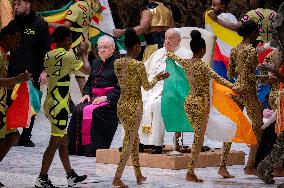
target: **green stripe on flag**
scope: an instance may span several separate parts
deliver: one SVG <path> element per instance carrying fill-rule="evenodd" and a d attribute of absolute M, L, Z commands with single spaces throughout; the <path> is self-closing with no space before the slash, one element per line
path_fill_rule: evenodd
<path fill-rule="evenodd" d="M 123 34 L 121 37 L 115 39 L 116 44 L 121 55 L 122 54 L 126 54 L 126 49 L 124 45 L 124 41 L 125 37 Z M 143 35 L 139 35 L 139 38 L 141 42 L 141 46 L 145 46 L 146 44 L 145 36 L 142 34 Z"/>
<path fill-rule="evenodd" d="M 41 12 L 37 12 L 38 14 L 44 17 L 45 17 L 57 14 L 62 12 L 68 9 L 69 9 L 69 8 L 74 2 L 74 0 L 70 0 L 70 2 L 63 7 L 59 9 L 48 11 Z"/>
<path fill-rule="evenodd" d="M 98 34 L 95 36 L 94 36 L 89 39 L 92 45 L 96 45 L 98 41 L 98 39 L 102 36 L 107 35 L 113 37 L 115 41 L 117 47 L 121 55 L 122 54 L 126 54 L 126 50 L 123 43 L 124 41 L 124 37 L 125 39 L 124 35 L 119 38 L 115 38 L 112 36 L 102 31 L 98 28 L 95 28 L 99 30 L 99 34 Z"/>
<path fill-rule="evenodd" d="M 103 32 L 100 32 L 99 34 L 93 37 L 92 37 L 89 39 L 92 45 L 96 45 L 99 38 L 102 36 L 107 35 Z"/>
<path fill-rule="evenodd" d="M 161 107 L 162 116 L 165 126 L 166 132 L 193 132 L 192 126 L 188 119 L 184 109 L 184 104 L 187 96 L 189 92 L 190 88 L 184 69 L 177 65 L 174 60 L 167 58 L 166 63 L 166 71 L 170 73 L 170 77 L 164 81 L 162 96 Z"/>
<path fill-rule="evenodd" d="M 116 43 L 116 45 L 121 55 L 122 54 L 126 54 L 126 49 L 124 45 L 124 41 L 125 37 L 123 34 L 121 37 L 115 39 Z"/>
<path fill-rule="evenodd" d="M 30 99 L 31 107 L 32 105 L 33 109 L 36 113 L 40 111 L 41 107 L 41 101 L 42 95 L 42 91 L 41 91 L 34 87 L 31 81 L 29 79 L 28 84 L 28 86 Z"/>

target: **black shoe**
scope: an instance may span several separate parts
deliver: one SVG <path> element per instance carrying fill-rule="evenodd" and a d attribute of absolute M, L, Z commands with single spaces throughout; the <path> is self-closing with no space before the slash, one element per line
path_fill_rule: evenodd
<path fill-rule="evenodd" d="M 3 185 L 0 181 L 0 187 L 4 187 L 4 183 Z"/>
<path fill-rule="evenodd" d="M 40 175 L 37 179 L 35 186 L 37 188 L 59 188 L 55 186 L 54 186 L 48 177 L 48 175 Z"/>
<path fill-rule="evenodd" d="M 33 147 L 36 145 L 30 140 L 32 139 L 28 138 L 20 137 L 18 143 L 15 144 L 15 146 L 20 146 L 29 147 Z"/>
<path fill-rule="evenodd" d="M 73 169 L 71 171 L 67 176 L 68 187 L 72 187 L 77 183 L 84 181 L 87 177 L 87 175 L 83 175 L 81 176 L 77 175 Z"/>
<path fill-rule="evenodd" d="M 151 150 L 151 154 L 162 154 L 162 146 L 153 146 L 155 147 Z"/>
<path fill-rule="evenodd" d="M 144 144 L 139 143 L 139 152 L 144 152 Z"/>
<path fill-rule="evenodd" d="M 211 149 L 211 148 L 207 146 L 203 146 L 201 149 L 201 153 L 202 152 L 210 151 Z"/>

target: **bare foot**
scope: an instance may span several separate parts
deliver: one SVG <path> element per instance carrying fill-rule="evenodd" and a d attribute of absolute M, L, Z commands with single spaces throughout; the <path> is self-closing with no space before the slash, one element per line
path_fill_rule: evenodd
<path fill-rule="evenodd" d="M 229 178 L 234 178 L 235 176 L 230 175 L 230 174 L 227 169 L 226 166 L 220 166 L 218 172 L 218 174 L 222 176 L 222 177 L 226 179 Z"/>
<path fill-rule="evenodd" d="M 203 182 L 203 180 L 198 178 L 197 177 L 195 174 L 187 174 L 186 176 L 186 180 L 189 181 L 199 182 Z"/>
<path fill-rule="evenodd" d="M 245 167 L 244 172 L 245 175 L 251 175 L 258 176 L 257 170 L 253 167 Z"/>
<path fill-rule="evenodd" d="M 137 184 L 140 185 L 145 181 L 147 180 L 147 177 L 143 176 L 139 176 L 141 177 L 136 177 L 137 181 Z"/>
<path fill-rule="evenodd" d="M 119 178 L 114 178 L 113 182 L 112 183 L 113 186 L 121 188 L 128 188 L 128 185 L 124 184 Z"/>
<path fill-rule="evenodd" d="M 273 177 L 284 177 L 284 169 L 280 168 L 275 168 L 274 171 L 273 175 L 275 176 Z"/>

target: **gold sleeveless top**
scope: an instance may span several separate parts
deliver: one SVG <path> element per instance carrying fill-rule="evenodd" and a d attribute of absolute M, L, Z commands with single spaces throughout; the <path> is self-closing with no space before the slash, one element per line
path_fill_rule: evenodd
<path fill-rule="evenodd" d="M 158 2 L 154 2 L 158 4 L 158 6 L 152 9 L 148 9 L 150 10 L 152 14 L 152 18 L 151 25 L 152 27 L 159 26 L 170 26 L 172 17 L 172 13 L 170 9 L 165 6 L 162 3 Z"/>

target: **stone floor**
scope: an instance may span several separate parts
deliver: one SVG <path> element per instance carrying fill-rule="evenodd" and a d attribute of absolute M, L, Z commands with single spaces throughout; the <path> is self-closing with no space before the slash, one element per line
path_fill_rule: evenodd
<path fill-rule="evenodd" d="M 279 184 L 284 182 L 284 178 L 276 178 L 276 184 L 274 185 L 266 185 L 256 177 L 252 176 L 245 176 L 243 173 L 243 166 L 232 166 L 228 168 L 232 175 L 237 176 L 233 179 L 222 179 L 217 173 L 217 168 L 204 168 L 196 169 L 196 173 L 206 181 L 203 183 L 190 183 L 185 181 L 186 170 L 171 170 L 148 168 L 142 168 L 143 175 L 148 177 L 147 183 L 137 187 L 135 180 L 133 168 L 128 166 L 126 168 L 122 179 L 132 187 L 156 188 L 185 187 L 195 187 L 230 188 L 275 187 Z M 11 188 L 26 188 L 33 187 L 40 170 L 42 157 L 47 146 L 50 134 L 50 127 L 45 116 L 40 112 L 37 116 L 32 138 L 36 145 L 34 148 L 19 147 L 19 146 L 13 148 L 7 156 L 0 164 L 0 181 L 8 187 Z M 111 187 L 112 178 L 116 169 L 116 165 L 96 164 L 96 158 L 81 157 L 75 156 L 70 157 L 73 168 L 80 174 L 87 174 L 88 178 L 86 182 L 77 186 L 78 187 L 86 187 L 91 188 L 95 187 L 102 188 L 106 188 Z M 54 184 L 61 187 L 66 187 L 67 182 L 66 182 L 64 170 L 57 154 L 50 170 L 49 175 Z M 121 127 L 119 126 L 115 136 L 111 147 L 119 147 L 121 144 Z M 192 133 L 188 133 L 184 135 L 184 141 L 185 145 L 189 145 L 192 143 L 193 137 Z M 232 149 L 248 152 L 247 145 L 234 144 Z M 221 144 L 205 139 L 205 145 L 215 148 L 220 148 Z M 172 133 L 166 133 L 165 144 L 171 144 L 172 140 Z M 76 89 L 76 85 L 72 85 L 72 90 L 75 94 L 74 100 L 78 101 L 79 95 Z"/>

